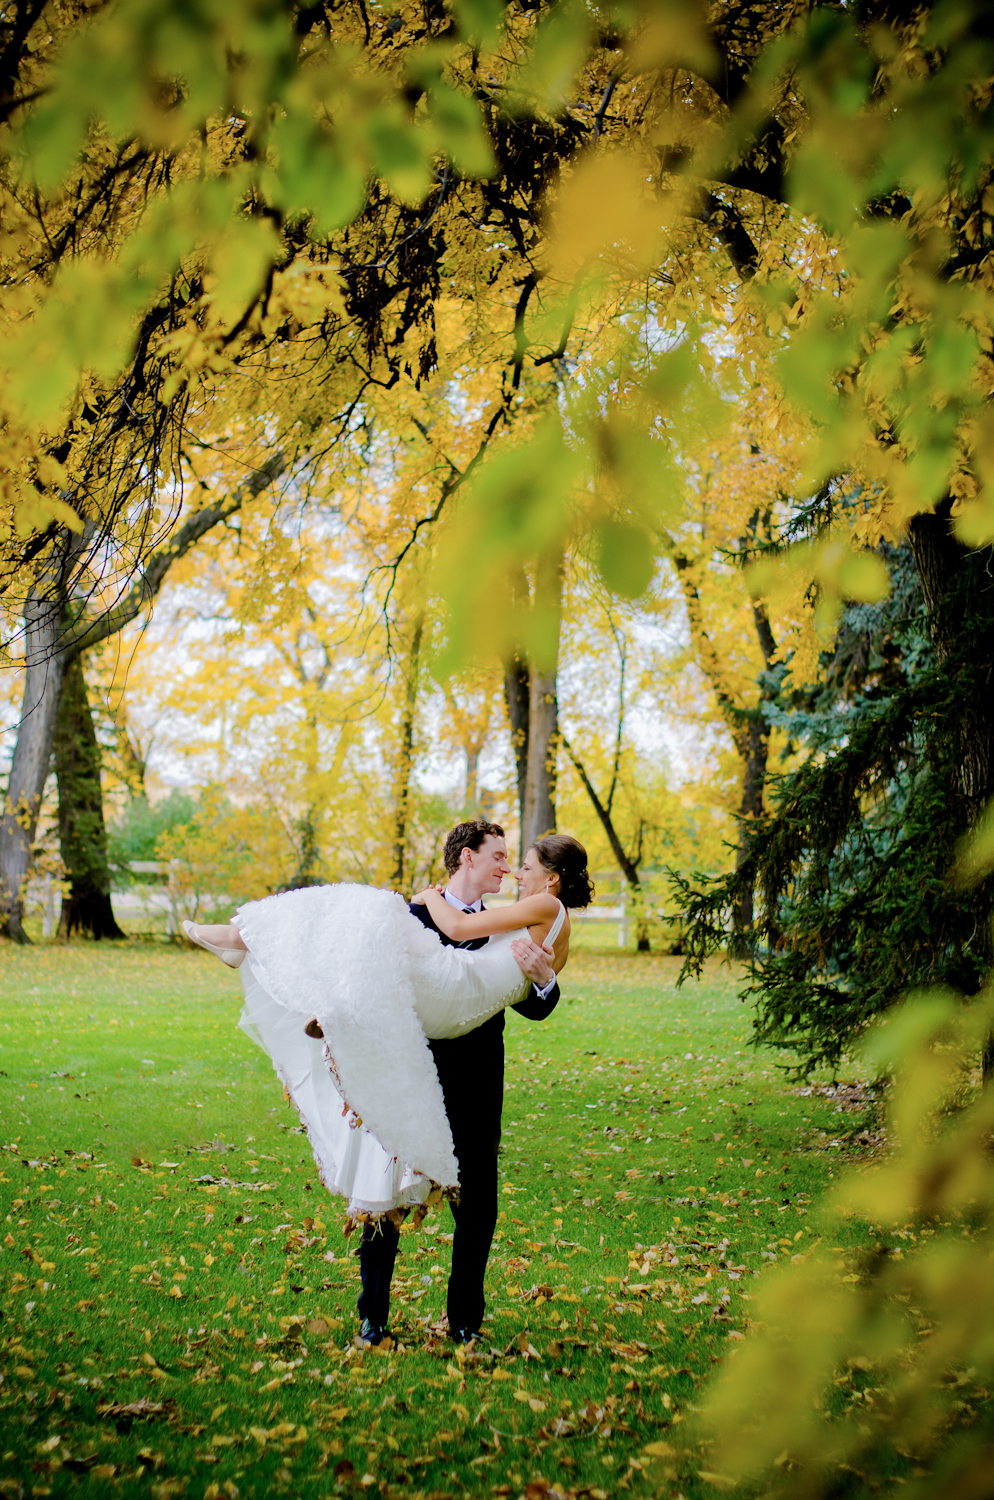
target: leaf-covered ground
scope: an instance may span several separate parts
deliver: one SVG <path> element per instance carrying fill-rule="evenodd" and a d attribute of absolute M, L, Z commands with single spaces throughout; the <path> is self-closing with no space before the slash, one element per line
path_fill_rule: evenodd
<path fill-rule="evenodd" d="M 342 1232 L 343 1208 L 319 1187 L 309 1149 L 266 1059 L 237 1027 L 238 981 L 205 955 L 137 943 L 0 951 L 0 1187 L 4 1209 L 0 1338 L 0 1496 L 97 1493 L 246 1497 L 279 1494 L 527 1495 L 715 1495 L 692 1422 L 700 1387 L 748 1329 L 750 1294 L 764 1264 L 804 1251 L 811 1205 L 860 1121 L 858 1095 L 787 1088 L 773 1058 L 747 1049 L 748 1022 L 729 969 L 715 969 L 703 984 L 675 990 L 678 959 L 578 955 L 568 969 L 562 1005 L 544 1025 L 509 1018 L 500 1223 L 488 1280 L 490 1354 L 465 1358 L 434 1328 L 443 1311 L 452 1222 L 443 1208 L 401 1239 L 392 1321 L 399 1345 L 385 1354 L 352 1349 L 359 1267 Z"/>

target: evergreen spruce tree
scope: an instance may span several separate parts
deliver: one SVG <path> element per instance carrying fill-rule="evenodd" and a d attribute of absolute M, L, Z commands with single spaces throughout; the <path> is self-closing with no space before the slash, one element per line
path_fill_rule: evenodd
<path fill-rule="evenodd" d="M 701 883 L 675 876 L 685 901 L 689 927 L 682 979 L 699 972 L 707 955 L 730 946 L 746 956 L 751 978 L 745 994 L 754 1001 L 755 1040 L 792 1051 L 802 1075 L 821 1064 L 837 1065 L 872 1019 L 920 985 L 946 984 L 968 997 L 977 993 L 991 962 L 992 881 L 965 887 L 955 879 L 957 848 L 975 816 L 963 789 L 960 727 L 983 689 L 986 668 L 970 645 L 976 626 L 966 598 L 955 622 L 947 614 L 940 647 L 909 546 L 887 549 L 893 588 L 882 604 L 848 606 L 818 689 L 773 702 L 764 711 L 806 755 L 798 769 L 770 780 L 770 811 L 745 829 L 746 848 L 734 873 Z M 743 896 L 754 889 L 757 898 L 754 924 L 742 926 Z"/>

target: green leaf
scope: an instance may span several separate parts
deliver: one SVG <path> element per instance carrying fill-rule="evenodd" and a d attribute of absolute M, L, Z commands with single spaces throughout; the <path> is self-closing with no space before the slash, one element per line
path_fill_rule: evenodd
<path fill-rule="evenodd" d="M 236 223 L 216 244 L 212 257 L 212 269 L 217 279 L 212 298 L 213 304 L 222 321 L 233 321 L 238 319 L 260 290 L 272 263 L 279 250 L 279 242 L 270 222 L 252 218 Z"/>
<path fill-rule="evenodd" d="M 453 0 L 452 8 L 462 37 L 472 45 L 487 48 L 497 45 L 502 29 L 505 11 L 504 0 Z"/>
<path fill-rule="evenodd" d="M 360 152 L 344 152 L 341 145 L 305 115 L 296 112 L 278 121 L 272 131 L 272 142 L 279 166 L 264 173 L 264 186 L 271 200 L 280 206 L 290 218 L 301 215 L 312 219 L 316 236 L 321 237 L 351 222 L 361 210 L 365 201 L 367 172 Z"/>
<path fill-rule="evenodd" d="M 20 133 L 20 143 L 27 159 L 27 169 L 32 179 L 43 189 L 54 187 L 69 170 L 77 157 L 85 135 L 86 119 L 82 111 L 67 108 L 62 100 L 41 108 L 31 115 Z"/>
<path fill-rule="evenodd" d="M 432 171 L 429 151 L 423 134 L 405 122 L 397 109 L 384 107 L 372 114 L 365 123 L 365 134 L 373 167 L 383 178 L 392 193 L 405 203 L 417 204 L 423 201 L 431 184 Z"/>
<path fill-rule="evenodd" d="M 598 567 L 604 582 L 611 591 L 629 598 L 636 598 L 648 590 L 655 573 L 655 560 L 651 538 L 644 529 L 626 522 L 613 520 L 602 523 L 597 529 L 596 544 Z"/>
<path fill-rule="evenodd" d="M 512 84 L 512 89 L 518 88 L 529 103 L 557 112 L 563 108 L 575 76 L 585 56 L 591 25 L 590 12 L 574 0 L 562 0 L 539 24 L 527 63 Z"/>
<path fill-rule="evenodd" d="M 458 171 L 468 177 L 489 177 L 494 171 L 496 165 L 477 102 L 449 86 L 439 83 L 430 90 L 430 118 L 436 129 L 439 147 L 447 154 Z"/>
<path fill-rule="evenodd" d="M 859 553 L 847 555 L 840 564 L 837 573 L 837 586 L 840 593 L 848 599 L 864 603 L 875 603 L 889 596 L 890 590 L 890 581 L 886 565 L 876 552 L 864 551 Z"/>
<path fill-rule="evenodd" d="M 861 209 L 863 197 L 862 184 L 850 175 L 842 161 L 825 139 L 811 138 L 800 146 L 793 160 L 789 177 L 789 197 L 799 211 L 817 220 L 831 233 L 842 234 L 851 229 Z"/>

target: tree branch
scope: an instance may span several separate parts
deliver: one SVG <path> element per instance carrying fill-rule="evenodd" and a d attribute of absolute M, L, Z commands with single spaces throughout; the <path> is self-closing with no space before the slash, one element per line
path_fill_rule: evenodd
<path fill-rule="evenodd" d="M 600 800 L 583 764 L 575 753 L 566 736 L 560 732 L 560 740 L 576 771 L 607 836 L 612 852 L 630 887 L 635 891 L 641 891 L 641 886 L 637 866 L 626 852 L 617 833 L 610 813 Z"/>
<path fill-rule="evenodd" d="M 209 530 L 241 509 L 243 504 L 277 481 L 287 467 L 286 458 L 281 450 L 251 475 L 234 495 L 195 512 L 178 530 L 164 547 L 150 558 L 140 578 L 116 605 L 95 620 L 80 619 L 68 630 L 64 639 L 67 655 L 75 656 L 117 633 L 133 620 L 157 595 L 170 568 L 186 554 Z"/>
<path fill-rule="evenodd" d="M 738 208 L 722 201 L 709 191 L 705 196 L 701 219 L 706 226 L 714 229 L 720 241 L 724 245 L 737 272 L 743 280 L 751 280 L 758 268 L 759 256 L 757 248 L 747 231 Z"/>

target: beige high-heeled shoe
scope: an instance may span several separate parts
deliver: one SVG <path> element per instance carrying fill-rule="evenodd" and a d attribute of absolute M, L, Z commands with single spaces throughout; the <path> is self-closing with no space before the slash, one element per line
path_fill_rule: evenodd
<path fill-rule="evenodd" d="M 238 968 L 246 956 L 246 949 L 223 948 L 208 941 L 199 934 L 196 924 L 188 920 L 183 920 L 182 926 L 185 933 L 192 942 L 218 957 L 229 967 Z"/>

